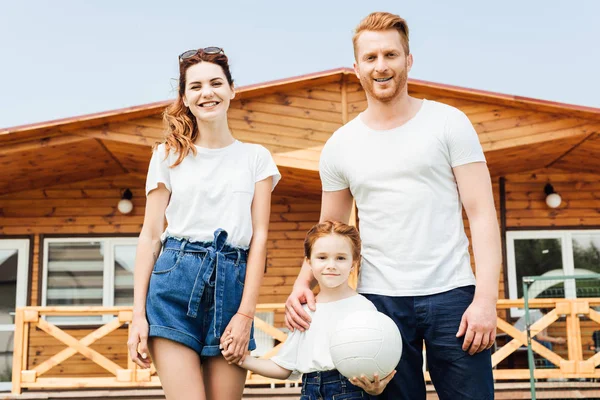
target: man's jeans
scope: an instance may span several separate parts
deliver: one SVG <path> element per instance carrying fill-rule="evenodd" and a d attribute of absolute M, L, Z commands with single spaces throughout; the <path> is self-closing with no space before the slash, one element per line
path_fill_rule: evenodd
<path fill-rule="evenodd" d="M 432 295 L 408 297 L 395 297 L 363 294 L 374 303 L 378 310 L 392 318 L 399 327 L 403 340 L 403 353 L 395 376 L 378 399 L 393 400 L 426 400 L 426 391 L 422 369 L 423 365 L 422 345 L 425 340 L 427 363 L 431 378 L 440 400 L 477 399 L 486 400 L 495 398 L 491 362 L 491 352 L 487 350 L 472 356 L 462 350 L 464 337 L 456 337 L 463 314 L 473 300 L 475 286 L 467 286 Z"/>

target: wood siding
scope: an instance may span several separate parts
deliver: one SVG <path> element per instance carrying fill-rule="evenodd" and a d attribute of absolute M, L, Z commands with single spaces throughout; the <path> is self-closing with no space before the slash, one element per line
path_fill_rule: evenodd
<path fill-rule="evenodd" d="M 549 229 L 576 229 L 595 228 L 600 229 L 600 174 L 580 173 L 568 172 L 555 168 L 551 168 L 525 173 L 506 175 L 506 218 L 507 230 L 524 229 L 544 230 Z M 583 342 L 584 360 L 595 354 L 589 348 L 593 331 L 600 329 L 598 324 L 590 320 L 582 320 L 581 325 Z M 549 208 L 545 202 L 544 185 L 551 182 L 556 192 L 562 196 L 562 204 L 556 209 Z M 566 337 L 565 320 L 561 319 L 553 324 L 548 331 L 551 336 L 560 337 Z M 555 351 L 564 357 L 568 351 L 566 345 L 554 345 Z"/>

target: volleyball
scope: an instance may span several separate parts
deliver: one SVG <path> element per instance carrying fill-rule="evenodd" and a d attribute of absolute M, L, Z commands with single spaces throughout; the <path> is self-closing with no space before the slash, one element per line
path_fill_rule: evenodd
<path fill-rule="evenodd" d="M 381 380 L 392 372 L 398 364 L 402 353 L 402 339 L 397 326 L 391 318 L 377 311 L 358 311 L 341 320 L 336 326 L 330 337 L 330 353 L 336 369 L 347 378 L 359 377 L 363 374 L 371 380 L 376 372 Z"/>

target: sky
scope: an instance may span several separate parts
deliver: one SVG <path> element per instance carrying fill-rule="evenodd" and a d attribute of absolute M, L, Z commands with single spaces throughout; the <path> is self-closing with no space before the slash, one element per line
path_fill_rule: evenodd
<path fill-rule="evenodd" d="M 600 22 L 600 1 L 594 0 L 392 0 L 388 1 L 286 0 L 155 1 L 151 0 L 36 0 L 0 1 L 0 128 L 28 124 L 133 106 L 174 98 L 178 69 L 177 55 L 186 50 L 209 46 L 223 47 L 228 56 L 236 85 L 241 86 L 353 65 L 352 40 L 353 27 L 371 11 L 387 11 L 398 14 L 408 21 L 414 65 L 409 77 L 433 82 L 600 108 Z"/>

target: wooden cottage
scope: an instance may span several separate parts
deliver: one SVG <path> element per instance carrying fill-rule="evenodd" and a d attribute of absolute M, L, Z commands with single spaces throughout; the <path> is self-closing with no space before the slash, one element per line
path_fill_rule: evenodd
<path fill-rule="evenodd" d="M 41 389 L 79 387 L 139 387 L 160 385 L 153 371 L 138 370 L 128 359 L 126 350 L 127 322 L 131 318 L 133 261 L 137 235 L 141 229 L 145 204 L 144 185 L 152 145 L 163 137 L 162 112 L 169 102 L 158 103 L 0 130 L 0 310 L 0 380 L 16 394 L 24 388 Z M 520 353 L 525 335 L 513 326 L 522 302 L 521 278 L 526 275 L 589 273 L 600 273 L 600 110 L 419 81 L 409 80 L 409 92 L 414 96 L 443 102 L 462 109 L 474 124 L 485 152 L 492 178 L 504 249 L 504 267 L 498 289 L 501 300 L 499 304 L 499 328 L 507 334 L 494 353 L 497 380 L 529 379 Z M 256 325 L 263 337 L 261 355 L 272 356 L 278 342 L 286 339 L 281 309 L 302 263 L 302 241 L 308 228 L 319 219 L 321 189 L 317 165 L 323 144 L 334 131 L 366 108 L 366 97 L 352 70 L 343 68 L 240 88 L 229 112 L 229 123 L 235 137 L 242 141 L 260 143 L 271 151 L 283 177 L 273 196 L 267 264 Z M 600 318 L 594 307 L 600 306 L 600 285 L 592 279 L 581 292 L 577 284 L 556 282 L 539 290 L 540 298 L 554 292 L 553 299 L 533 300 L 532 307 L 551 309 L 533 329 L 538 331 L 549 325 L 549 333 L 569 339 L 565 345 L 556 345 L 553 352 L 534 346 L 537 355 L 550 359 L 554 368 L 535 370 L 538 378 L 567 377 L 600 378 L 600 358 L 591 350 L 592 332 L 600 328 Z M 552 209 L 545 203 L 547 183 L 563 199 L 559 206 Z M 123 215 L 117 207 L 127 188 L 131 191 L 132 211 Z M 262 378 L 250 375 L 248 383 L 265 383 Z"/>

